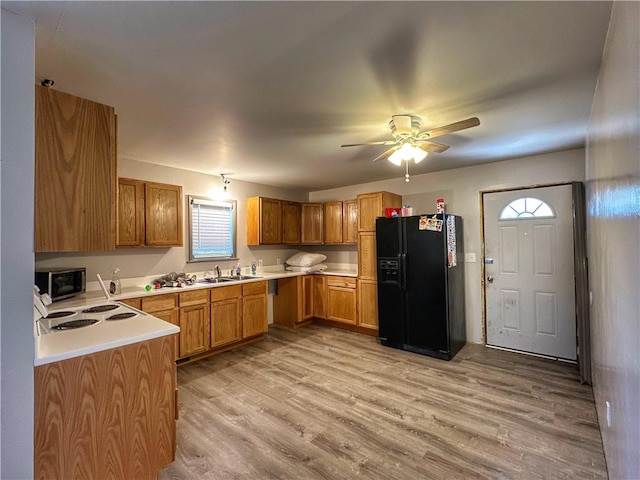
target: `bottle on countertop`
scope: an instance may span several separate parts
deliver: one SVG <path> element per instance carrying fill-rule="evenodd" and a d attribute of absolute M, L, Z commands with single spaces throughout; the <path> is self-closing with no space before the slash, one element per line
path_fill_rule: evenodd
<path fill-rule="evenodd" d="M 112 280 L 111 278 L 109 289 L 109 293 L 113 295 L 117 295 L 121 293 L 121 282 L 119 276 L 119 268 L 116 267 L 113 271 Z"/>
<path fill-rule="evenodd" d="M 235 272 L 236 276 L 240 276 L 241 274 L 241 267 L 239 262 L 236 266 L 236 268 Z"/>
<path fill-rule="evenodd" d="M 251 274 L 254 275 L 257 273 L 257 265 L 255 261 L 252 261 L 251 266 Z"/>

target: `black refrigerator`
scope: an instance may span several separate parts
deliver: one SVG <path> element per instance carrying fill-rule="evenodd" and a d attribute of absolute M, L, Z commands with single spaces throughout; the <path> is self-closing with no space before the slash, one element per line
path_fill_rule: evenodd
<path fill-rule="evenodd" d="M 446 214 L 426 214 L 406 217 L 377 218 L 376 223 L 379 339 L 382 345 L 449 360 L 462 348 L 466 340 L 465 329 L 464 260 L 462 219 L 458 216 Z"/>

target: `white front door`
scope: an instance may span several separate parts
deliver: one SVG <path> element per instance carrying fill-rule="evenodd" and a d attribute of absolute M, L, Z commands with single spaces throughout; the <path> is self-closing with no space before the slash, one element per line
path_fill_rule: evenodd
<path fill-rule="evenodd" d="M 572 198 L 571 185 L 517 190 L 483 194 L 484 210 L 484 239 L 486 328 L 488 345 L 572 360 L 576 360 L 576 331 Z"/>

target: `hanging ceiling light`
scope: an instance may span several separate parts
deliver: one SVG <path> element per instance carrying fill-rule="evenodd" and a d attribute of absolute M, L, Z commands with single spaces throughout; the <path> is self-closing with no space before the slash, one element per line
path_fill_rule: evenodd
<path fill-rule="evenodd" d="M 226 175 L 224 174 L 220 174 L 223 184 L 223 192 L 226 193 L 227 193 L 228 187 L 228 185 L 232 182 L 224 176 Z"/>
<path fill-rule="evenodd" d="M 406 165 L 405 181 L 409 183 L 409 174 L 408 169 L 409 163 L 412 159 L 416 164 L 425 159 L 428 153 L 417 146 L 413 145 L 409 142 L 404 142 L 402 146 L 394 151 L 388 158 L 390 162 L 398 166 L 404 161 Z"/>

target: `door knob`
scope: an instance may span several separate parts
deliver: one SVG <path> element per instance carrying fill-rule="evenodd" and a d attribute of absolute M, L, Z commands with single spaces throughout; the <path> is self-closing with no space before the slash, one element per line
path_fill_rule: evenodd
<path fill-rule="evenodd" d="M 490 283 L 492 283 L 494 279 L 493 276 L 489 275 L 487 278 L 487 281 Z"/>

